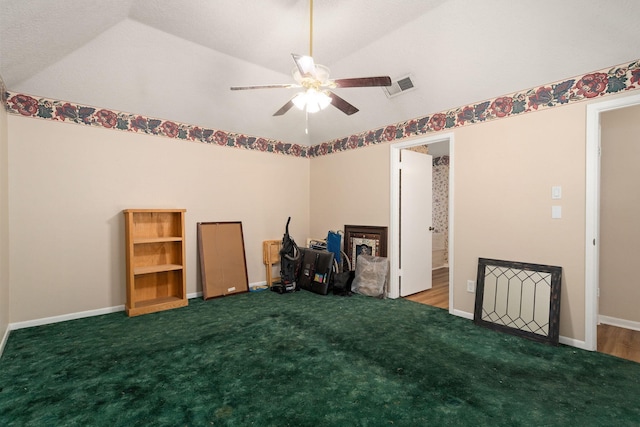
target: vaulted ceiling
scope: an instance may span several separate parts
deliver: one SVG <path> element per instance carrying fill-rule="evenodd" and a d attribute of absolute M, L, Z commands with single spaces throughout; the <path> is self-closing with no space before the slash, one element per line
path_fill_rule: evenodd
<path fill-rule="evenodd" d="M 350 117 L 332 107 L 309 116 L 307 133 L 304 112 L 294 109 L 279 118 L 272 115 L 296 93 L 293 89 L 230 91 L 229 86 L 293 82 L 291 53 L 309 54 L 309 1 L 303 0 L 0 0 L 0 73 L 8 90 L 219 129 L 303 144 L 313 144 L 540 85 L 640 58 L 638 40 L 639 0 L 315 0 L 313 12 L 313 56 L 316 62 L 330 67 L 332 78 L 390 75 L 392 79 L 411 74 L 417 89 L 389 99 L 380 87 L 334 89 L 337 94 L 361 110 Z"/>

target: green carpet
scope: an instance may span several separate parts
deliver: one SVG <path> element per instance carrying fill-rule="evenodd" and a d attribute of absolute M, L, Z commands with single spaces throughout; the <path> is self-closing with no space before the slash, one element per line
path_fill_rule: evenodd
<path fill-rule="evenodd" d="M 367 426 L 640 426 L 640 364 L 564 346 L 553 347 L 477 327 L 471 321 L 449 315 L 446 311 L 403 300 L 381 300 L 360 296 L 346 297 L 320 296 L 305 291 L 282 295 L 264 291 L 205 301 L 193 299 L 188 307 L 132 318 L 119 313 L 12 331 L 0 362 L 0 426 Z"/>

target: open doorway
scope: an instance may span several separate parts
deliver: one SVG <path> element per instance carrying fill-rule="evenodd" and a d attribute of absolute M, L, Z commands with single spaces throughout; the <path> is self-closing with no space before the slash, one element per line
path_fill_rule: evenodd
<path fill-rule="evenodd" d="M 600 118 L 601 131 L 600 168 L 600 211 L 599 294 L 597 340 L 597 351 L 640 362 L 640 313 L 637 308 L 640 297 L 640 288 L 634 278 L 636 274 L 636 260 L 640 258 L 640 248 L 637 243 L 640 239 L 640 228 L 634 226 L 640 214 L 640 199 L 637 195 L 637 184 L 640 180 L 640 170 L 637 166 L 640 161 L 640 104 L 601 113 Z"/>
<path fill-rule="evenodd" d="M 449 310 L 449 266 L 445 267 L 442 267 L 432 270 L 432 288 L 421 292 L 406 296 L 405 299 L 427 305 L 444 309 Z"/>
<path fill-rule="evenodd" d="M 636 358 L 640 347 L 640 319 L 636 317 L 637 296 L 630 295 L 623 282 L 632 282 L 635 287 L 634 273 L 615 270 L 625 263 L 621 258 L 630 252 L 624 248 L 628 228 L 620 230 L 624 225 L 618 215 L 628 213 L 630 208 L 640 209 L 640 202 L 635 198 L 636 190 L 625 192 L 620 187 L 624 180 L 635 183 L 630 174 L 637 169 L 637 162 L 640 158 L 640 150 L 629 138 L 622 142 L 612 140 L 610 128 L 618 126 L 608 120 L 618 120 L 622 117 L 640 114 L 640 95 L 636 95 L 593 104 L 587 107 L 586 239 L 585 274 L 585 349 L 614 353 L 620 350 L 634 352 L 633 342 L 637 341 L 635 345 Z M 625 309 L 627 303 L 636 304 L 631 310 Z M 636 164 L 624 166 L 629 159 Z M 630 123 L 640 123 L 637 119 L 627 120 Z M 635 265 L 635 260 L 627 260 L 629 265 Z M 626 207 L 619 204 L 615 200 L 624 201 Z M 626 344 L 619 345 L 621 340 L 626 340 Z M 628 149 L 637 150 L 635 155 Z"/>
<path fill-rule="evenodd" d="M 400 297 L 403 278 L 412 277 L 407 270 L 408 263 L 402 264 L 402 233 L 414 235 L 431 228 L 429 235 L 430 245 L 423 245 L 434 249 L 420 255 L 433 266 L 430 277 L 433 285 L 429 291 L 413 294 L 407 298 L 453 311 L 453 294 L 452 290 L 453 254 L 453 133 L 426 137 L 391 145 L 391 220 L 389 238 L 391 251 L 390 297 L 395 298 Z M 402 183 L 402 151 L 421 146 L 425 147 L 433 162 L 433 194 L 428 201 L 432 215 L 429 224 L 423 223 L 410 226 L 419 228 L 416 230 L 402 228 L 401 198 L 404 190 L 404 197 L 409 196 Z M 404 252 L 408 250 L 419 252 L 423 249 L 421 245 L 414 245 L 407 249 L 405 244 Z M 442 178 L 445 171 L 447 178 Z"/>

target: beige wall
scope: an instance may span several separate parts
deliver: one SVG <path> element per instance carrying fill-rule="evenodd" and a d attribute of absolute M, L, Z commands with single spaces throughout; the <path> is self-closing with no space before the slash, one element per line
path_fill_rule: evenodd
<path fill-rule="evenodd" d="M 389 187 L 390 164 L 388 143 L 332 154 L 311 159 L 311 201 L 310 234 L 315 237 L 326 237 L 327 230 L 343 230 L 345 225 L 389 226 L 390 220 Z"/>
<path fill-rule="evenodd" d="M 455 129 L 454 164 L 454 309 L 468 313 L 473 313 L 475 294 L 466 292 L 466 280 L 476 278 L 478 257 L 482 257 L 563 266 L 560 332 L 561 336 L 581 341 L 585 339 L 585 175 L 586 102 Z M 366 225 L 389 225 L 389 179 L 390 149 L 387 143 L 372 147 L 311 159 L 311 234 L 318 235 L 350 223 Z M 551 187 L 562 185 L 562 200 L 551 200 Z M 551 219 L 552 205 L 562 206 L 562 219 Z"/>
<path fill-rule="evenodd" d="M 577 104 L 459 129 L 455 131 L 454 262 L 454 300 L 456 309 L 473 313 L 474 294 L 466 292 L 466 280 L 476 278 L 478 257 L 482 257 L 561 266 L 563 270 L 562 281 L 560 335 L 584 341 L 585 292 L 584 282 L 585 182 L 585 104 Z M 555 185 L 562 185 L 562 200 L 551 200 L 551 188 Z M 562 219 L 551 219 L 551 205 L 561 205 Z"/>
<path fill-rule="evenodd" d="M 307 160 L 94 128 L 9 116 L 9 195 L 11 294 L 10 322 L 15 322 L 119 305 L 124 303 L 124 262 L 122 209 L 134 207 L 182 207 L 187 209 L 188 268 L 187 287 L 190 293 L 199 290 L 196 265 L 195 224 L 200 221 L 243 220 L 250 282 L 264 281 L 260 241 L 282 237 L 286 216 L 292 216 L 291 234 L 300 244 L 309 236 L 319 237 L 346 224 L 390 225 L 389 150 L 388 143 Z M 454 309 L 472 314 L 475 294 L 466 292 L 466 279 L 475 279 L 478 256 L 563 266 L 561 336 L 584 341 L 585 302 L 584 251 L 585 209 L 585 102 L 514 117 L 455 129 L 454 166 Z M 563 197 L 558 201 L 551 200 L 551 186 L 562 185 Z M 551 219 L 551 205 L 562 205 L 563 219 Z"/>
<path fill-rule="evenodd" d="M 9 323 L 9 237 L 8 202 L 8 118 L 4 105 L 0 105 L 0 353 L 1 351 L 1 344 Z M 4 85 L 0 77 L 0 91 L 4 90 Z"/>
<path fill-rule="evenodd" d="M 637 188 L 640 178 L 640 105 L 601 113 L 601 186 L 600 231 L 600 270 L 599 285 L 600 289 L 599 314 L 623 320 L 640 322 L 640 311 L 638 307 L 640 300 L 640 282 L 637 278 L 636 263 L 640 256 L 640 228 L 638 222 L 640 215 L 640 193 Z"/>
<path fill-rule="evenodd" d="M 265 281 L 265 269 L 262 262 L 262 240 L 282 238 L 287 215 L 293 217 L 290 232 L 297 239 L 306 239 L 309 228 L 309 160 L 304 159 L 109 130 L 15 116 L 8 117 L 9 133 L 9 194 L 11 293 L 10 322 L 17 322 L 120 305 L 125 303 L 124 219 L 121 210 L 128 208 L 186 208 L 187 254 L 187 293 L 201 290 L 197 273 L 196 223 L 210 221 L 243 221 L 249 283 Z"/>

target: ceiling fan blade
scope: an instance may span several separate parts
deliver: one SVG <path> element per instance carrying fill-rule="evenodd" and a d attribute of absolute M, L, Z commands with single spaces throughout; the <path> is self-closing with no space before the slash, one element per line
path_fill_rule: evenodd
<path fill-rule="evenodd" d="M 269 85 L 263 85 L 241 86 L 233 86 L 229 89 L 234 90 L 241 90 L 260 89 L 281 88 L 290 88 L 299 87 L 299 85 L 293 84 L 271 84 Z"/>
<path fill-rule="evenodd" d="M 277 112 L 272 115 L 275 116 L 279 116 L 283 115 L 288 111 L 294 106 L 294 103 L 291 101 L 293 100 L 290 100 L 280 108 Z"/>
<path fill-rule="evenodd" d="M 380 76 L 376 77 L 350 78 L 341 79 L 337 79 L 333 80 L 337 88 L 360 87 L 388 86 L 391 86 L 391 80 L 389 76 Z"/>
<path fill-rule="evenodd" d="M 351 115 L 359 111 L 359 109 L 354 106 L 334 93 L 329 91 L 329 95 L 331 98 L 331 104 L 346 114 Z"/>
<path fill-rule="evenodd" d="M 291 53 L 293 59 L 302 77 L 311 77 L 316 78 L 316 67 L 312 57 L 308 56 L 304 56 Z"/>

